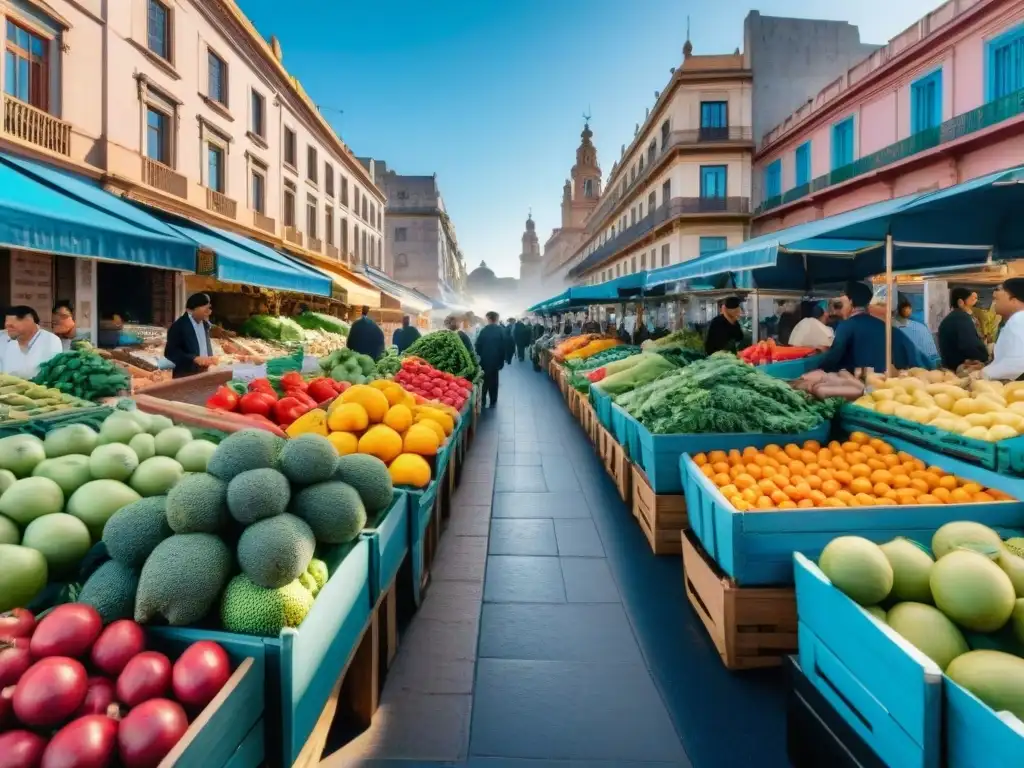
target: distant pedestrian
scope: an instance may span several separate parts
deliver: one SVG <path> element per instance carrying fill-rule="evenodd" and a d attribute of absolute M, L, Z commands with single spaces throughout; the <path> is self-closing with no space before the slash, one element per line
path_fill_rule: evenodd
<path fill-rule="evenodd" d="M 449 315 L 444 322 L 446 329 L 458 333 L 459 337 L 470 353 L 475 359 L 475 353 L 474 348 L 469 336 L 459 326 L 459 320 L 457 316 L 453 315 Z"/>
<path fill-rule="evenodd" d="M 531 333 L 528 321 L 520 321 L 515 323 L 513 333 L 517 358 L 521 362 L 525 360 L 525 352 L 530 343 Z"/>
<path fill-rule="evenodd" d="M 515 353 L 515 339 L 514 335 L 515 319 L 510 317 L 503 329 L 505 334 L 505 363 L 510 365 Z"/>
<path fill-rule="evenodd" d="M 475 346 L 483 374 L 483 401 L 486 406 L 488 399 L 490 407 L 495 407 L 497 402 L 499 382 L 499 371 L 503 368 L 506 358 L 506 339 L 507 329 L 500 325 L 498 313 L 489 311 L 486 316 L 488 323 L 478 333 Z"/>
<path fill-rule="evenodd" d="M 367 355 L 377 361 L 384 353 L 385 342 L 383 332 L 369 316 L 369 309 L 366 305 L 361 308 L 361 317 L 351 325 L 347 340 L 347 347 L 356 352 Z"/>
<path fill-rule="evenodd" d="M 394 331 L 392 344 L 397 347 L 399 353 L 403 352 L 417 340 L 419 339 L 421 334 L 418 329 L 411 325 L 409 315 L 402 318 L 402 327 Z"/>

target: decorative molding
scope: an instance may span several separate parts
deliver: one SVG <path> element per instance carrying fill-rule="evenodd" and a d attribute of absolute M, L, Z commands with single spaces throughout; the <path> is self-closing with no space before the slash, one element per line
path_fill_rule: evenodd
<path fill-rule="evenodd" d="M 132 38 L 123 38 L 153 64 L 158 67 L 166 74 L 175 80 L 181 80 L 182 76 L 177 71 L 172 63 L 149 50 L 149 49 Z"/>
<path fill-rule="evenodd" d="M 231 122 L 234 122 L 234 118 L 226 106 L 204 94 L 200 92 L 198 94 L 206 106 L 223 118 Z"/>

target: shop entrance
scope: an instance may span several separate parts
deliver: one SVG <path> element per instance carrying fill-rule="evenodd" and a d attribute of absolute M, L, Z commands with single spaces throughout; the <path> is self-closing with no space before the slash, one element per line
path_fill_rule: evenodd
<path fill-rule="evenodd" d="M 175 272 L 167 270 L 119 263 L 99 262 L 97 266 L 97 299 L 100 321 L 99 346 L 117 346 L 121 341 L 121 334 L 127 325 L 133 329 L 146 326 L 165 330 L 174 320 Z"/>

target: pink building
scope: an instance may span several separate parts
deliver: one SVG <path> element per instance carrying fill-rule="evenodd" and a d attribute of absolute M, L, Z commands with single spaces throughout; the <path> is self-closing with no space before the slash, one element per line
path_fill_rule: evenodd
<path fill-rule="evenodd" d="M 898 196 L 945 187 L 1024 162 L 1024 0 L 950 0 L 832 82 L 761 139 L 755 157 L 753 234 L 762 234 Z"/>

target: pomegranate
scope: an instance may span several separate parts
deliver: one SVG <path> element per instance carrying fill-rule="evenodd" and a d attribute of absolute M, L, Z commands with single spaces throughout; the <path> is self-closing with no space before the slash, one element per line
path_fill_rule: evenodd
<path fill-rule="evenodd" d="M 82 705 L 87 692 L 87 677 L 85 669 L 79 661 L 65 657 L 49 657 L 37 662 L 25 672 L 15 689 L 13 700 L 14 712 L 20 722 L 29 727 L 54 726 L 64 721 Z"/>
<path fill-rule="evenodd" d="M 11 685 L 0 690 L 0 732 L 5 729 L 10 727 L 16 721 L 13 710 L 13 697 L 16 686 Z"/>
<path fill-rule="evenodd" d="M 23 674 L 32 664 L 29 639 L 24 637 L 0 639 L 0 688 L 10 685 L 16 684 Z"/>
<path fill-rule="evenodd" d="M 103 715 L 95 714 L 78 718 L 65 726 L 52 737 L 43 754 L 40 768 L 106 768 L 112 761 L 117 745 L 118 722 Z"/>
<path fill-rule="evenodd" d="M 110 705 L 115 704 L 116 698 L 114 683 L 106 677 L 88 677 L 86 694 L 82 704 L 74 715 L 80 717 L 92 715 L 106 714 Z"/>
<path fill-rule="evenodd" d="M 96 668 L 113 677 L 118 676 L 131 658 L 145 650 L 145 637 L 141 626 L 132 620 L 125 619 L 113 622 L 103 630 L 93 645 L 90 657 L 93 664 Z"/>
<path fill-rule="evenodd" d="M 36 626 L 35 618 L 31 612 L 23 608 L 14 608 L 14 609 L 0 613 L 0 638 L 30 637 Z"/>
<path fill-rule="evenodd" d="M 118 746 L 123 768 L 156 768 L 189 728 L 186 713 L 178 703 L 165 699 L 152 699 L 132 709 L 121 722 L 118 731 Z"/>
<path fill-rule="evenodd" d="M 202 710 L 217 694 L 225 684 L 231 675 L 230 661 L 226 652 L 220 645 L 211 641 L 199 641 L 188 647 L 174 664 L 172 671 L 172 688 L 175 698 L 184 706 L 198 712 Z"/>
<path fill-rule="evenodd" d="M 145 651 L 131 658 L 117 679 L 116 688 L 117 699 L 131 708 L 135 707 L 148 700 L 163 697 L 168 690 L 171 680 L 171 663 L 165 655 L 154 651 Z"/>
<path fill-rule="evenodd" d="M 35 768 L 39 766 L 41 757 L 46 746 L 46 739 L 32 732 L 25 730 L 13 730 L 15 731 L 0 732 L 0 768 Z"/>
<path fill-rule="evenodd" d="M 76 603 L 70 603 L 57 606 L 39 622 L 32 636 L 30 648 L 34 658 L 61 656 L 76 658 L 84 656 L 98 637 L 102 629 L 102 620 L 96 609 L 88 605 Z"/>

